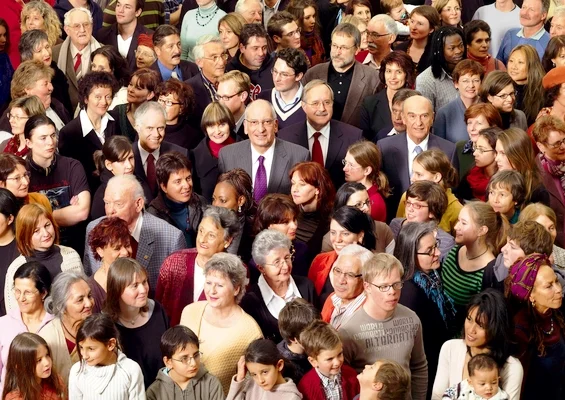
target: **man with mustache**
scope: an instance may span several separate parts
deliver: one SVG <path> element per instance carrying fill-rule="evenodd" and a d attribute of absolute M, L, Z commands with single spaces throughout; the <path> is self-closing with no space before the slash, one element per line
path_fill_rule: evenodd
<path fill-rule="evenodd" d="M 375 94 L 379 81 L 379 75 L 377 71 L 356 61 L 354 56 L 359 50 L 361 35 L 359 31 L 354 25 L 347 23 L 341 23 L 332 32 L 330 57 L 332 61 L 316 65 L 308 70 L 304 78 L 304 84 L 316 79 L 326 80 L 334 93 L 333 118 L 342 122 L 358 127 L 360 123 L 360 115 L 363 99 L 367 96 Z"/>
<path fill-rule="evenodd" d="M 154 31 L 153 38 L 154 49 L 157 56 L 157 61 L 149 68 L 159 73 L 162 81 L 166 81 L 173 78 L 183 81 L 191 78 L 199 73 L 197 65 L 188 61 L 181 60 L 181 44 L 179 32 L 177 28 L 171 25 L 161 25 Z"/>
<path fill-rule="evenodd" d="M 286 141 L 297 144 L 309 150 L 311 154 L 312 161 L 318 162 L 328 170 L 335 187 L 339 187 L 345 182 L 345 178 L 342 161 L 345 157 L 348 147 L 352 144 L 362 139 L 362 131 L 354 126 L 332 119 L 333 114 L 334 94 L 330 84 L 316 78 L 305 85 L 302 97 L 302 108 L 306 116 L 306 122 L 297 123 L 279 131 L 278 137 Z"/>
<path fill-rule="evenodd" d="M 387 54 L 388 55 L 392 50 L 391 47 L 395 41 L 397 36 L 397 29 L 396 22 L 389 16 L 385 14 L 380 14 L 373 17 L 369 22 L 367 28 L 368 47 L 369 53 L 363 62 L 364 65 L 367 65 L 378 70 L 381 62 Z"/>

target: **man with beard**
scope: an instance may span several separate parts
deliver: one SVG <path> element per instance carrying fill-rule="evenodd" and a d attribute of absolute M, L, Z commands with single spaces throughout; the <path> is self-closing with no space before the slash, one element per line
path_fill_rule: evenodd
<path fill-rule="evenodd" d="M 331 61 L 313 66 L 305 75 L 304 82 L 307 83 L 315 79 L 326 80 L 334 93 L 333 118 L 351 125 L 359 126 L 362 102 L 365 97 L 376 93 L 379 82 L 379 76 L 377 71 L 356 61 L 355 56 L 359 49 L 361 38 L 360 32 L 353 24 L 343 23 L 337 26 L 332 33 L 330 57 Z"/>
<path fill-rule="evenodd" d="M 173 78 L 183 81 L 191 78 L 199 73 L 197 65 L 188 61 L 181 60 L 181 44 L 179 32 L 177 28 L 171 25 L 161 25 L 154 31 L 153 38 L 154 49 L 157 56 L 157 60 L 150 68 L 158 73 L 162 81 L 166 81 Z"/>
<path fill-rule="evenodd" d="M 379 70 L 381 62 L 387 54 L 388 55 L 392 51 L 391 46 L 395 42 L 397 35 L 397 27 L 395 21 L 389 16 L 385 14 L 380 14 L 373 17 L 369 22 L 367 28 L 368 49 L 369 53 L 363 62 L 363 64 Z"/>

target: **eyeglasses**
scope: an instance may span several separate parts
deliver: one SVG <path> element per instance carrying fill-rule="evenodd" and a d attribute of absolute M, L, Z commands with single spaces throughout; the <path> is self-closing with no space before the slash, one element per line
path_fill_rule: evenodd
<path fill-rule="evenodd" d="M 414 209 L 415 210 L 419 210 L 423 208 L 427 208 L 430 206 L 408 201 L 406 201 L 405 206 L 405 208 L 409 208 L 410 207 Z"/>
<path fill-rule="evenodd" d="M 388 292 L 392 287 L 394 290 L 398 290 L 402 289 L 404 283 L 402 282 L 396 282 L 392 284 L 388 285 L 377 285 L 370 282 L 367 282 L 371 285 L 379 289 L 380 292 Z"/>
<path fill-rule="evenodd" d="M 354 45 L 350 46 L 339 46 L 333 43 L 331 44 L 331 48 L 332 50 L 341 51 L 347 51 L 357 46 Z"/>
<path fill-rule="evenodd" d="M 7 114 L 8 120 L 13 119 L 17 120 L 15 121 L 26 120 L 30 118 L 26 116 L 19 116 L 9 113 Z"/>
<path fill-rule="evenodd" d="M 496 152 L 496 150 L 491 149 L 487 149 L 480 147 L 473 146 L 473 151 L 479 153 L 477 154 L 482 154 L 490 152 Z"/>
<path fill-rule="evenodd" d="M 420 255 L 424 255 L 432 257 L 436 254 L 435 253 L 436 249 L 438 249 L 440 245 L 440 240 L 436 240 L 435 244 L 431 247 L 429 251 L 425 252 L 418 252 L 415 254 Z"/>
<path fill-rule="evenodd" d="M 352 206 L 358 209 L 362 209 L 364 207 L 368 207 L 368 208 L 372 205 L 372 201 L 369 199 L 368 199 L 364 202 L 358 202 Z"/>
<path fill-rule="evenodd" d="M 283 78 L 289 78 L 296 75 L 295 73 L 292 74 L 284 72 L 280 72 L 273 68 L 271 71 L 272 75 L 276 77 L 278 75 L 279 75 Z"/>
<path fill-rule="evenodd" d="M 380 34 L 376 32 L 366 30 L 368 38 L 378 38 L 391 35 L 391 33 Z"/>
<path fill-rule="evenodd" d="M 204 353 L 198 352 L 196 352 L 192 357 L 188 356 L 185 356 L 180 359 L 178 359 L 170 358 L 174 361 L 180 362 L 181 363 L 185 365 L 189 365 L 192 361 L 198 362 L 203 354 Z"/>
<path fill-rule="evenodd" d="M 30 172 L 27 172 L 23 174 L 24 175 L 8 178 L 6 178 L 6 182 L 8 180 L 12 180 L 16 182 L 17 183 L 21 182 L 22 179 L 25 179 L 29 181 L 30 177 Z"/>
<path fill-rule="evenodd" d="M 289 38 L 290 38 L 297 35 L 299 36 L 301 32 L 301 28 L 298 28 L 298 29 L 287 33 L 282 35 L 283 36 Z"/>
<path fill-rule="evenodd" d="M 14 295 L 16 299 L 24 299 L 31 298 L 38 294 L 39 292 L 39 290 L 31 291 L 25 290 L 27 291 L 22 292 L 14 287 L 12 289 Z"/>
<path fill-rule="evenodd" d="M 565 145 L 565 138 L 561 140 L 551 144 L 547 142 L 545 142 L 547 145 L 553 149 L 558 149 L 564 145 Z"/>
<path fill-rule="evenodd" d="M 222 53 L 221 55 L 218 55 L 210 57 L 201 57 L 204 59 L 210 60 L 216 63 L 221 60 L 223 61 L 227 61 L 229 57 L 230 56 L 226 53 Z"/>
<path fill-rule="evenodd" d="M 178 105 L 182 103 L 178 102 L 174 102 L 170 100 L 157 99 L 160 104 L 167 106 L 165 107 L 170 107 L 174 105 Z"/>
<path fill-rule="evenodd" d="M 309 102 L 304 101 L 304 103 L 315 108 L 318 108 L 322 103 L 326 108 L 328 107 L 332 107 L 333 105 L 333 101 L 331 100 L 318 100 L 314 101 L 309 103 Z"/>
<path fill-rule="evenodd" d="M 344 159 L 342 159 L 342 165 L 346 168 L 351 169 L 355 169 L 360 168 L 362 167 L 358 165 L 354 165 L 348 161 Z"/>
<path fill-rule="evenodd" d="M 495 95 L 495 97 L 497 97 L 504 101 L 509 97 L 516 98 L 516 96 L 515 92 L 511 92 L 513 93 L 507 93 Z"/>
<path fill-rule="evenodd" d="M 77 23 L 70 25 L 69 25 L 71 29 L 78 31 L 79 30 L 82 28 L 83 28 L 86 30 L 92 26 L 92 23 L 88 22 L 84 23 Z"/>
<path fill-rule="evenodd" d="M 224 101 L 228 101 L 234 97 L 244 92 L 240 91 L 232 95 L 220 95 L 216 94 L 215 96 L 216 100 L 220 101 L 220 100 Z"/>
<path fill-rule="evenodd" d="M 266 263 L 262 265 L 267 266 L 273 266 L 277 268 L 277 269 L 281 269 L 284 265 L 291 266 L 294 259 L 294 251 L 293 251 L 288 255 L 274 263 Z"/>
<path fill-rule="evenodd" d="M 344 272 L 340 269 L 336 267 L 335 266 L 332 270 L 333 275 L 338 279 L 343 276 L 344 277 L 345 277 L 347 281 L 352 281 L 358 278 L 362 277 L 362 274 L 354 274 L 350 272 Z"/>
<path fill-rule="evenodd" d="M 265 126 L 266 127 L 272 127 L 274 123 L 274 119 L 270 119 L 261 121 L 257 120 L 251 120 L 245 119 L 245 121 L 247 121 L 251 128 L 257 128 L 261 125 Z"/>

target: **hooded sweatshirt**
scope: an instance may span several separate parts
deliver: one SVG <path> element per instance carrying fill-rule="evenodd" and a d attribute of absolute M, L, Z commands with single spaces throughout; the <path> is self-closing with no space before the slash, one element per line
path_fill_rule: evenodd
<path fill-rule="evenodd" d="M 298 390 L 294 382 L 290 378 L 285 378 L 286 382 L 282 384 L 276 385 L 270 391 L 266 391 L 256 384 L 254 380 L 248 376 L 241 382 L 236 382 L 234 375 L 231 381 L 229 393 L 226 400 L 299 400 L 303 398 L 302 394 Z"/>
<path fill-rule="evenodd" d="M 240 60 L 241 53 L 240 53 L 239 49 L 235 55 L 226 66 L 226 72 L 233 70 L 238 70 L 245 73 L 249 76 L 251 83 L 251 88 L 250 95 L 252 100 L 256 100 L 258 95 L 262 92 L 274 88 L 274 85 L 271 70 L 274 64 L 274 59 L 271 54 L 267 53 L 265 58 L 260 68 L 256 70 L 252 70 L 242 64 Z"/>
<path fill-rule="evenodd" d="M 201 365 L 195 377 L 190 380 L 184 391 L 169 376 L 167 368 L 163 368 L 159 371 L 156 379 L 146 392 L 147 400 L 184 400 L 183 393 L 190 392 L 189 398 L 196 400 L 224 400 L 225 396 L 220 382 L 216 377 L 209 373 L 203 365 Z"/>

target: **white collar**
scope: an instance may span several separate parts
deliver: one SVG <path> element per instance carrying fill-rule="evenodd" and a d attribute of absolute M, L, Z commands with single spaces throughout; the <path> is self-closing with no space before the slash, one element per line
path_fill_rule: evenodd
<path fill-rule="evenodd" d="M 429 133 L 424 140 L 421 143 L 417 144 L 411 140 L 409 136 L 406 134 L 407 141 L 408 145 L 408 155 L 410 156 L 414 151 L 417 145 L 418 146 L 423 150 L 421 151 L 426 151 L 428 147 L 428 143 L 430 135 Z"/>
<path fill-rule="evenodd" d="M 278 11 L 278 9 L 280 5 L 281 0 L 278 0 L 274 6 L 273 7 L 269 7 L 265 2 L 266 1 L 262 0 L 261 3 L 263 5 L 264 9 L 270 9 L 276 11 Z"/>
<path fill-rule="evenodd" d="M 108 121 L 114 121 L 114 118 L 108 113 L 101 117 L 101 121 L 100 132 L 97 132 L 91 122 L 87 114 L 86 110 L 80 110 L 79 116 L 81 124 L 83 137 L 85 137 L 92 131 L 94 131 L 96 135 L 100 136 L 101 135 L 103 136 L 108 124 Z"/>
<path fill-rule="evenodd" d="M 291 275 L 289 285 L 286 294 L 282 297 L 278 296 L 267 283 L 263 275 L 261 275 L 258 280 L 258 286 L 260 290 L 263 299 L 265 303 L 265 305 L 269 306 L 269 303 L 276 297 L 285 301 L 286 302 L 298 297 L 302 297 Z"/>
<path fill-rule="evenodd" d="M 274 151 L 277 139 L 275 138 L 274 142 L 273 143 L 270 148 L 261 154 L 257 151 L 251 143 L 250 141 L 250 144 L 252 156 L 252 165 L 254 165 L 257 161 L 259 157 L 259 156 L 263 156 L 266 159 L 272 159 L 274 156 Z"/>
<path fill-rule="evenodd" d="M 312 126 L 307 119 L 306 123 L 307 127 L 307 135 L 308 139 L 312 138 L 315 132 L 320 132 L 322 136 L 328 140 L 329 140 L 330 134 L 330 127 L 331 121 L 326 124 L 323 128 L 318 131 L 314 128 Z"/>
<path fill-rule="evenodd" d="M 143 212 L 140 212 L 136 224 L 132 232 L 130 233 L 133 238 L 139 243 L 140 236 L 143 222 Z"/>
<path fill-rule="evenodd" d="M 361 64 L 369 66 L 377 70 L 381 69 L 380 68 L 380 64 L 377 64 L 377 63 L 372 54 L 369 52 Z"/>
<path fill-rule="evenodd" d="M 140 144 L 139 139 L 137 144 L 140 154 L 141 162 L 142 160 L 142 165 L 145 165 L 147 158 L 150 153 L 145 150 Z M 151 153 L 154 156 L 155 162 L 158 160 L 160 153 L 160 147 L 156 150 Z"/>
<path fill-rule="evenodd" d="M 272 91 L 276 98 L 277 99 L 286 106 L 293 104 L 300 104 L 300 101 L 302 97 L 303 90 L 303 86 L 301 82 L 299 82 L 299 87 L 293 99 L 288 103 L 282 98 L 282 96 L 278 90 L 274 89 Z"/>

